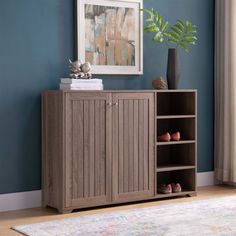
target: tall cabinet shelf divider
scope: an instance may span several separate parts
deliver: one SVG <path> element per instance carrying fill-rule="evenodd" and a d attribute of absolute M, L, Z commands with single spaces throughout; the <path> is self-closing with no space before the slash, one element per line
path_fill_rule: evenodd
<path fill-rule="evenodd" d="M 156 91 L 156 159 L 156 191 L 155 193 L 157 198 L 164 198 L 185 195 L 193 196 L 196 195 L 196 190 L 197 152 L 197 94 L 196 90 L 168 90 L 164 91 Z M 170 184 L 173 183 L 180 183 L 183 190 L 179 193 L 163 194 L 158 192 L 158 188 L 163 184 Z M 157 137 L 167 132 L 171 133 L 180 132 L 181 137 L 180 141 L 173 141 L 165 142 L 157 141 Z"/>

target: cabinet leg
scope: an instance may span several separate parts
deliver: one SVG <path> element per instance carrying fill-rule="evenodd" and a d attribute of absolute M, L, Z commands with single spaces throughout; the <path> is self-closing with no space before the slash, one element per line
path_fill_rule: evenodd
<path fill-rule="evenodd" d="M 191 197 L 196 197 L 197 195 L 197 193 L 191 193 L 193 194 L 189 194 L 186 196 Z"/>
<path fill-rule="evenodd" d="M 58 209 L 58 212 L 61 214 L 67 214 L 72 213 L 73 209 Z"/>

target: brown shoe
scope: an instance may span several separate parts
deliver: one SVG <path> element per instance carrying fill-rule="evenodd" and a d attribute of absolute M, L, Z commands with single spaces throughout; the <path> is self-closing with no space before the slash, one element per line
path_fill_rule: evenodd
<path fill-rule="evenodd" d="M 181 137 L 180 136 L 180 132 L 177 132 L 170 135 L 171 136 L 171 140 L 174 141 L 180 141 Z"/>
<path fill-rule="evenodd" d="M 168 132 L 166 133 L 161 135 L 157 137 L 157 139 L 158 141 L 169 142 L 171 138 L 170 134 Z"/>

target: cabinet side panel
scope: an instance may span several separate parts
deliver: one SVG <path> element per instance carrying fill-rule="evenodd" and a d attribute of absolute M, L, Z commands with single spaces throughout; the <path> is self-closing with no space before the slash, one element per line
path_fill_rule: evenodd
<path fill-rule="evenodd" d="M 62 137 L 63 129 L 62 131 L 63 107 L 62 94 L 59 92 L 45 92 L 42 96 L 42 196 L 43 206 L 49 206 L 54 207 L 58 209 L 62 207 L 62 178 L 63 174 L 62 169 Z"/>

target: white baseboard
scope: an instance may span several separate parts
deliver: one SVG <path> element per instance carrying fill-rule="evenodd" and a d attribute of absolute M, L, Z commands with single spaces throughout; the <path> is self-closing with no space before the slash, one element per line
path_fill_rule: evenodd
<path fill-rule="evenodd" d="M 197 185 L 198 187 L 209 186 L 215 185 L 214 171 L 210 171 L 212 172 L 203 172 L 197 173 Z"/>
<path fill-rule="evenodd" d="M 0 194 L 0 212 L 16 210 L 29 208 L 33 208 L 40 207 L 41 205 L 41 190 L 36 190 L 38 191 L 21 192 L 17 193 L 4 194 Z M 207 186 L 214 185 L 214 172 L 203 172 L 197 174 L 197 185 L 198 187 L 203 186 Z"/>
<path fill-rule="evenodd" d="M 0 212 L 16 210 L 30 208 L 40 207 L 41 205 L 41 190 L 36 190 L 38 191 L 19 192 L 18 193 L 0 194 Z"/>

